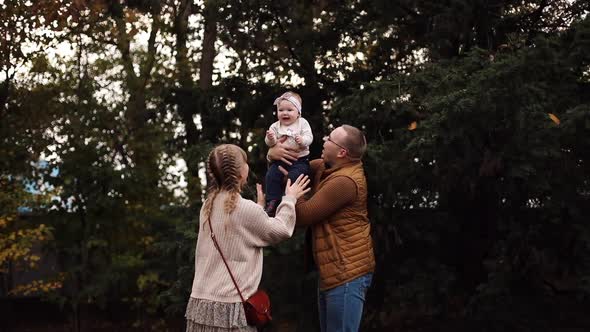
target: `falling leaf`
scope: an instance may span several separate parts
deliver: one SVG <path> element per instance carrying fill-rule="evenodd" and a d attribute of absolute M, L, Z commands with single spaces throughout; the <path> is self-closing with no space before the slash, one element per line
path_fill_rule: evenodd
<path fill-rule="evenodd" d="M 408 126 L 408 130 L 415 130 L 417 127 L 417 123 L 418 122 L 414 121 Z"/>
<path fill-rule="evenodd" d="M 560 119 L 558 117 L 551 113 L 548 113 L 549 118 L 555 123 L 555 124 L 560 125 Z"/>

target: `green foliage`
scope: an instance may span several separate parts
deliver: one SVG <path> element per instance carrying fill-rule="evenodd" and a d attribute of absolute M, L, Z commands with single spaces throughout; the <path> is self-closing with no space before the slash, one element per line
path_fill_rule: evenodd
<path fill-rule="evenodd" d="M 266 169 L 264 131 L 275 119 L 272 101 L 287 88 L 303 95 L 303 112 L 316 134 L 311 156 L 319 156 L 322 136 L 332 127 L 345 122 L 364 128 L 370 144 L 365 162 L 370 190 L 370 217 L 374 225 L 378 264 L 363 330 L 527 330 L 526 325 L 541 330 L 560 325 L 559 312 L 583 326 L 589 288 L 588 165 L 590 146 L 590 26 L 588 1 L 297 1 L 143 1 L 5 2 L 0 13 L 2 26 L 11 42 L 0 50 L 0 113 L 0 139 L 2 192 L 0 217 L 13 216 L 15 207 L 32 204 L 52 233 L 46 248 L 57 255 L 64 286 L 51 296 L 71 312 L 78 327 L 81 307 L 93 303 L 103 308 L 122 300 L 133 312 L 136 329 L 148 329 L 149 316 L 182 319 L 193 276 L 197 218 L 204 190 L 201 182 L 202 164 L 213 144 L 233 142 L 247 148 L 252 171 L 249 188 L 262 180 Z M 271 289 L 277 317 L 306 331 L 314 327 L 315 281 L 302 272 L 303 231 L 292 240 L 266 251 L 264 285 Z M 62 41 L 73 53 L 62 58 L 45 52 Z M 205 47 L 219 53 L 212 71 L 208 73 Z M 215 27 L 213 44 L 205 45 L 206 20 Z M 9 233 L 27 234 L 28 226 L 14 223 Z M 19 187 L 24 180 L 36 189 L 35 194 L 26 193 Z M 187 168 L 173 171 L 179 159 L 185 160 Z M 245 196 L 253 199 L 253 189 L 246 189 Z M 152 329 L 164 329 L 161 321 Z M 30 53 L 24 45 L 36 46 Z"/>
<path fill-rule="evenodd" d="M 339 122 L 360 124 L 366 128 L 371 146 L 368 153 L 367 166 L 375 222 L 381 227 L 392 231 L 404 247 L 391 249 L 392 235 L 377 234 L 376 238 L 384 242 L 379 247 L 389 252 L 403 250 L 394 256 L 395 271 L 386 270 L 382 286 L 395 302 L 384 302 L 398 313 L 411 308 L 405 317 L 409 322 L 389 321 L 391 325 L 408 324 L 413 327 L 410 317 L 418 311 L 423 316 L 463 317 L 490 331 L 516 329 L 520 326 L 534 326 L 538 329 L 559 318 L 552 314 L 560 306 L 570 307 L 572 319 L 586 325 L 582 314 L 575 309 L 586 305 L 589 299 L 586 284 L 589 271 L 589 226 L 587 222 L 588 184 L 588 94 L 580 94 L 589 88 L 587 61 L 579 57 L 587 47 L 584 37 L 589 23 L 587 19 L 553 38 L 537 38 L 533 47 L 494 53 L 477 49 L 464 57 L 426 65 L 424 69 L 404 79 L 393 77 L 389 82 L 368 84 L 335 104 L 334 116 Z M 415 217 L 398 217 L 390 212 L 393 207 L 410 210 L 434 208 L 445 213 L 442 219 L 436 218 L 424 223 Z M 407 127 L 412 121 L 418 122 L 415 131 Z M 549 113 L 561 121 L 551 120 Z M 359 117 L 358 110 L 367 110 Z"/>

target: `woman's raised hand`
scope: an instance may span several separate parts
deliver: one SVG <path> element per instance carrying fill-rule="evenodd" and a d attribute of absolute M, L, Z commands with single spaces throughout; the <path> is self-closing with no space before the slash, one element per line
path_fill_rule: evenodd
<path fill-rule="evenodd" d="M 261 184 L 257 183 L 256 185 L 257 197 L 257 204 L 264 208 L 265 204 L 265 195 Z"/>
<path fill-rule="evenodd" d="M 293 184 L 289 178 L 287 182 L 285 190 L 285 195 L 294 197 L 297 199 L 306 193 L 312 188 L 307 188 L 310 182 L 309 177 L 306 175 L 301 174 L 295 181 Z"/>

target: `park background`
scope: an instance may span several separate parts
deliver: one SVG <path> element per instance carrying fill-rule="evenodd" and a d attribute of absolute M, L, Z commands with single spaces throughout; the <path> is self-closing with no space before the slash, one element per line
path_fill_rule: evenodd
<path fill-rule="evenodd" d="M 303 97 L 303 113 L 314 129 L 312 156 L 319 157 L 323 135 L 344 122 L 364 129 L 370 146 L 364 162 L 369 184 L 369 205 L 378 267 L 367 300 L 361 331 L 590 331 L 590 87 L 590 3 L 586 0 L 396 0 L 297 0 L 126 0 L 0 0 L 0 331 L 181 331 L 193 275 L 198 213 L 206 190 L 203 160 L 213 145 L 228 141 L 246 148 L 252 173 L 245 196 L 253 199 L 255 182 L 262 180 L 266 169 L 264 131 L 275 120 L 273 99 L 289 88 Z M 303 230 L 298 230 L 293 239 L 266 251 L 262 286 L 271 293 L 275 320 L 269 331 L 317 331 L 314 274 L 303 273 Z"/>

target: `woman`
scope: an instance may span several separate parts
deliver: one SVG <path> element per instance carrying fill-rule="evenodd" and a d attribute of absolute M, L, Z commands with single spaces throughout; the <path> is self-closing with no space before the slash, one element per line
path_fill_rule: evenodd
<path fill-rule="evenodd" d="M 275 218 L 269 218 L 263 208 L 265 201 L 261 185 L 257 184 L 257 204 L 240 196 L 242 187 L 246 184 L 249 171 L 246 153 L 236 145 L 223 144 L 213 149 L 209 155 L 207 163 L 207 172 L 210 183 L 208 194 L 200 213 L 200 222 L 195 257 L 195 272 L 191 296 L 186 310 L 187 332 L 216 331 L 256 331 L 255 327 L 247 325 L 245 315 L 239 295 L 227 269 L 211 238 L 211 228 L 228 265 L 244 298 L 250 297 L 258 288 L 262 275 L 263 247 L 274 244 L 291 237 L 295 226 L 295 201 L 308 191 L 309 178 L 301 176 L 293 183 L 288 181 L 282 203 L 278 206 Z"/>

